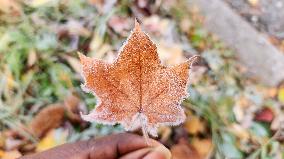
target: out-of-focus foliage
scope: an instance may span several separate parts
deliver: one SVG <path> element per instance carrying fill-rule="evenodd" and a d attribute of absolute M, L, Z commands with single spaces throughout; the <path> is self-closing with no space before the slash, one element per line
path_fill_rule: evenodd
<path fill-rule="evenodd" d="M 77 51 L 109 61 L 115 58 L 118 50 L 128 35 L 134 23 L 134 17 L 138 18 L 142 26 L 158 45 L 158 50 L 160 57 L 165 65 L 174 65 L 195 54 L 201 55 L 202 60 L 195 64 L 192 70 L 191 83 L 189 90 L 191 96 L 182 103 L 189 117 L 183 125 L 173 128 L 165 127 L 160 130 L 160 140 L 171 149 L 174 155 L 183 155 L 180 150 L 184 149 L 196 152 L 196 156 L 200 158 L 211 156 L 218 158 L 283 158 L 283 123 L 284 87 L 270 88 L 258 84 L 257 79 L 247 79 L 245 75 L 247 70 L 239 63 L 231 50 L 202 27 L 202 18 L 196 8 L 188 8 L 186 2 L 182 0 L 170 1 L 151 1 L 143 0 L 131 1 L 61 0 L 34 0 L 30 1 L 0 0 L 0 6 L 0 149 L 0 158 L 9 152 L 24 154 L 43 150 L 65 142 L 87 139 L 94 136 L 106 135 L 112 132 L 123 131 L 119 126 L 105 126 L 94 123 L 90 124 L 80 120 L 79 112 L 86 112 L 95 106 L 97 100 L 90 94 L 85 93 L 80 89 L 81 80 Z M 51 125 L 42 136 L 37 136 L 33 131 L 31 123 L 38 122 L 45 118 L 42 112 L 47 111 L 52 104 L 56 104 L 63 108 L 66 113 L 56 113 L 65 115 L 58 125 Z M 60 143 L 56 143 L 57 138 Z"/>

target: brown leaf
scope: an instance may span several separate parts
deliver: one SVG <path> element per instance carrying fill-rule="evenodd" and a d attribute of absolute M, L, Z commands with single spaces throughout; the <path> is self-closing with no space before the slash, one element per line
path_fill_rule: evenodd
<path fill-rule="evenodd" d="M 210 139 L 200 139 L 197 138 L 193 139 L 192 143 L 191 143 L 194 148 L 195 148 L 202 158 L 208 158 L 209 153 L 212 151 L 213 147 L 212 140 Z"/>
<path fill-rule="evenodd" d="M 0 158 L 2 158 L 4 156 L 5 152 L 4 151 L 0 149 Z"/>
<path fill-rule="evenodd" d="M 0 13 L 2 12 L 8 14 L 9 14 L 16 16 L 20 16 L 22 13 L 22 8 L 20 4 L 15 0 L 0 0 Z"/>
<path fill-rule="evenodd" d="M 107 124 L 112 124 L 119 123 L 123 125 L 126 130 L 134 130 L 141 127 L 145 135 L 151 134 L 157 136 L 157 127 L 160 125 L 177 125 L 184 121 L 185 115 L 183 110 L 180 105 L 183 98 L 187 96 L 186 90 L 188 81 L 189 69 L 196 56 L 183 63 L 172 67 L 166 67 L 162 65 L 159 59 L 156 46 L 140 28 L 137 21 L 135 27 L 115 62 L 113 63 L 107 63 L 101 60 L 89 58 L 81 54 L 79 54 L 83 68 L 83 75 L 85 78 L 85 83 L 84 87 L 87 91 L 97 95 L 99 101 L 97 107 L 88 115 L 82 115 L 83 120 L 94 121 Z"/>
<path fill-rule="evenodd" d="M 4 152 L 3 156 L 0 158 L 5 159 L 15 159 L 22 156 L 20 152 L 17 150 L 12 150 L 14 151 L 10 151 Z"/>
<path fill-rule="evenodd" d="M 4 147 L 5 145 L 5 140 L 6 140 L 4 135 L 1 131 L 0 133 L 0 149 Z"/>
<path fill-rule="evenodd" d="M 277 88 L 273 87 L 266 89 L 265 90 L 264 94 L 266 98 L 272 98 L 276 97 L 278 92 L 276 91 L 278 91 Z"/>
<path fill-rule="evenodd" d="M 201 159 L 201 158 L 196 149 L 187 143 L 187 142 L 188 141 L 182 140 L 178 143 L 180 144 L 173 145 L 170 150 L 172 154 L 172 159 Z"/>
<path fill-rule="evenodd" d="M 64 104 L 67 108 L 69 110 L 75 113 L 78 113 L 79 109 L 78 111 L 78 106 L 80 102 L 80 98 L 77 96 L 73 94 L 72 94 L 68 96 L 64 99 Z"/>
<path fill-rule="evenodd" d="M 21 147 L 21 152 L 26 155 L 29 154 L 35 153 L 34 152 L 34 151 L 36 147 L 36 143 L 27 143 Z"/>
<path fill-rule="evenodd" d="M 186 121 L 184 125 L 184 126 L 188 133 L 192 134 L 196 134 L 200 132 L 203 132 L 205 130 L 205 126 L 203 122 L 198 118 L 200 117 L 194 116 L 190 116 Z"/>
<path fill-rule="evenodd" d="M 81 123 L 83 121 L 80 116 L 79 113 L 81 110 L 79 109 L 80 99 L 79 97 L 73 94 L 72 94 L 68 96 L 64 99 L 64 104 L 67 110 L 67 115 L 69 120 L 74 123 Z"/>
<path fill-rule="evenodd" d="M 49 105 L 40 111 L 31 122 L 29 126 L 31 131 L 35 136 L 40 137 L 41 137 L 47 132 L 51 129 L 58 127 L 62 122 L 64 117 L 65 109 L 63 105 L 61 104 L 52 104 L 50 105 Z"/>

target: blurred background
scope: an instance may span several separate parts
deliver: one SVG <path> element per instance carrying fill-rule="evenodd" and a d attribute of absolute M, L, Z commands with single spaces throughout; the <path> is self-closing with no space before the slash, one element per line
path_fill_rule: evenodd
<path fill-rule="evenodd" d="M 284 159 L 284 85 L 282 81 L 284 77 L 284 0 L 278 0 L 134 0 L 0 0 L 0 158 L 7 159 L 13 159 L 23 155 L 42 151 L 64 143 L 72 142 L 106 135 L 118 132 L 123 132 L 121 125 L 109 126 L 82 121 L 78 112 L 86 113 L 96 106 L 96 98 L 90 94 L 84 93 L 80 87 L 82 80 L 77 52 L 81 52 L 88 56 L 111 61 L 117 56 L 117 52 L 129 34 L 134 25 L 134 19 L 137 18 L 143 28 L 157 45 L 159 55 L 164 65 L 173 65 L 179 63 L 196 54 L 203 58 L 193 66 L 191 77 L 191 85 L 188 90 L 191 96 L 182 103 L 187 115 L 185 123 L 176 127 L 160 127 L 158 139 L 171 150 L 174 159 L 203 159 L 208 158 L 225 159 L 240 159 L 244 158 L 259 159 Z"/>

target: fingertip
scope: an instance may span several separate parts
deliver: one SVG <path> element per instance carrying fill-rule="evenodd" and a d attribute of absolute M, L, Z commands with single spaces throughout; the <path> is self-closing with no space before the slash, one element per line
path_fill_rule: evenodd
<path fill-rule="evenodd" d="M 123 154 L 127 152 L 132 151 L 143 148 L 150 147 L 156 147 L 160 145 L 162 145 L 157 141 L 156 141 L 153 139 L 149 139 L 148 143 L 146 142 L 144 137 L 135 134 L 127 133 L 121 133 L 123 134 L 118 134 L 113 137 L 118 138 L 118 140 L 117 144 L 119 152 Z"/>
<path fill-rule="evenodd" d="M 167 158 L 166 157 L 165 155 L 160 153 L 161 152 L 151 152 L 144 157 L 142 158 L 145 159 L 169 159 Z"/>
<path fill-rule="evenodd" d="M 151 152 L 144 157 L 143 159 L 155 159 L 153 158 L 158 159 L 171 159 L 171 154 L 170 152 L 165 146 L 161 145 L 156 147 L 151 151 L 153 152 Z"/>
<path fill-rule="evenodd" d="M 120 159 L 135 159 L 133 158 L 137 159 L 142 157 L 140 156 L 145 156 L 147 154 L 151 151 L 151 148 L 142 148 L 144 149 L 140 149 L 133 152 L 131 152 L 119 158 Z"/>

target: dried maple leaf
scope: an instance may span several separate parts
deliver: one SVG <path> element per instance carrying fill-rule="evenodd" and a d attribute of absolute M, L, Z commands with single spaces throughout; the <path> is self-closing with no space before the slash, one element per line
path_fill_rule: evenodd
<path fill-rule="evenodd" d="M 185 115 L 183 110 L 180 105 L 183 98 L 187 96 L 186 88 L 188 83 L 189 71 L 191 65 L 196 58 L 196 56 L 181 64 L 171 67 L 166 67 L 162 65 L 159 59 L 156 46 L 140 28 L 136 21 L 134 30 L 122 48 L 118 57 L 113 63 L 107 63 L 101 60 L 87 57 L 82 54 L 79 54 L 83 70 L 83 75 L 85 79 L 85 84 L 83 87 L 86 91 L 90 92 L 97 96 L 99 100 L 97 107 L 87 115 L 82 115 L 82 118 L 87 121 L 95 121 L 100 123 L 109 124 L 121 123 L 126 130 L 134 130 L 141 127 L 145 136 L 150 135 L 157 136 L 157 127 L 160 125 L 177 125 L 181 123 L 185 120 Z"/>

